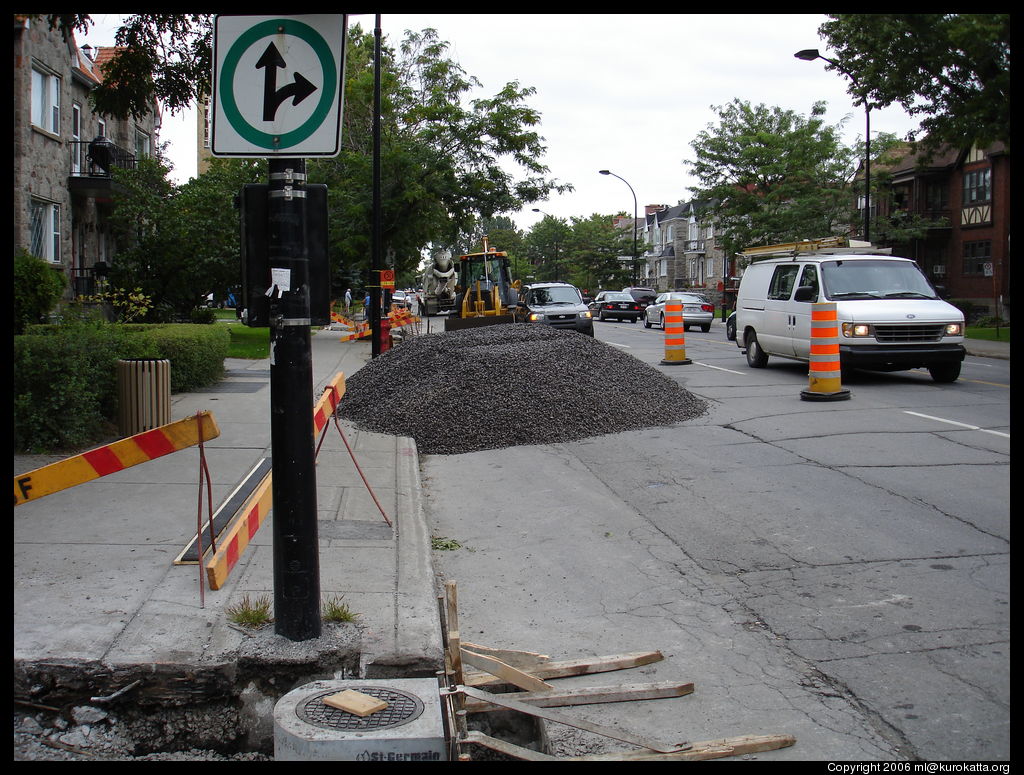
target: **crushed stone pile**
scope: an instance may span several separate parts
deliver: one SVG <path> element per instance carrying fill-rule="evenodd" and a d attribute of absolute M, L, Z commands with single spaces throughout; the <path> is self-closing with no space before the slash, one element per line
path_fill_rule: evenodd
<path fill-rule="evenodd" d="M 358 429 L 414 438 L 420 452 L 427 454 L 452 454 L 522 445 L 556 443 L 654 426 L 669 425 L 702 416 L 708 405 L 662 372 L 590 336 L 529 324 L 499 324 L 412 337 L 370 361 L 346 380 L 346 391 L 337 408 L 338 416 L 352 421 Z"/>

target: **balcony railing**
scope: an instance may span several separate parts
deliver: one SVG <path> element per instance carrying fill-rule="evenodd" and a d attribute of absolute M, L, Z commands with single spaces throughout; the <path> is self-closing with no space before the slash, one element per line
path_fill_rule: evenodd
<path fill-rule="evenodd" d="M 110 178 L 113 169 L 136 169 L 137 161 L 134 154 L 103 138 L 91 141 L 70 141 L 72 177 L 93 177 Z"/>

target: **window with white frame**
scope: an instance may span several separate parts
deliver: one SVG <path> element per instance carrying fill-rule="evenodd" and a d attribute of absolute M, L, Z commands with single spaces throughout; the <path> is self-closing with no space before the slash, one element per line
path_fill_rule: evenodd
<path fill-rule="evenodd" d="M 71 148 L 72 154 L 72 174 L 80 174 L 82 169 L 83 147 L 81 141 L 81 106 L 76 103 L 72 105 L 72 122 L 71 126 L 72 144 Z"/>
<path fill-rule="evenodd" d="M 60 204 L 36 199 L 32 199 L 30 205 L 30 252 L 37 257 L 53 262 L 60 262 Z"/>
<path fill-rule="evenodd" d="M 137 128 L 135 134 L 135 154 L 137 160 L 151 155 L 150 140 L 150 135 Z"/>
<path fill-rule="evenodd" d="M 55 134 L 60 134 L 60 103 L 61 79 L 56 75 L 37 67 L 33 67 L 32 72 L 31 97 L 31 120 L 32 124 L 48 132 Z"/>

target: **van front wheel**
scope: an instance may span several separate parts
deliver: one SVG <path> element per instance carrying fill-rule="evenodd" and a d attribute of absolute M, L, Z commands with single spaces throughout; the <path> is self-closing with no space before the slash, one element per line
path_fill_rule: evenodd
<path fill-rule="evenodd" d="M 751 331 L 747 333 L 745 340 L 746 348 L 746 357 L 748 365 L 753 368 L 763 368 L 767 365 L 768 357 L 760 347 L 755 333 Z"/>
<path fill-rule="evenodd" d="M 942 383 L 950 383 L 956 381 L 960 375 L 961 367 L 961 362 L 956 362 L 952 363 L 945 363 L 932 365 L 928 367 L 929 372 L 935 382 Z"/>

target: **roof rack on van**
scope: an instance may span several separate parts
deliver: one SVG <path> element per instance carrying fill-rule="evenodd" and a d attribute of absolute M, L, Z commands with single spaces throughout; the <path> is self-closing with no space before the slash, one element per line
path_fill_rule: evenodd
<path fill-rule="evenodd" d="M 808 240 L 755 247 L 741 251 L 738 255 L 754 260 L 784 256 L 795 256 L 799 254 L 810 253 L 821 255 L 882 254 L 887 255 L 891 254 L 891 248 L 878 248 L 866 241 L 850 239 L 846 237 L 835 236 L 813 240 Z"/>

